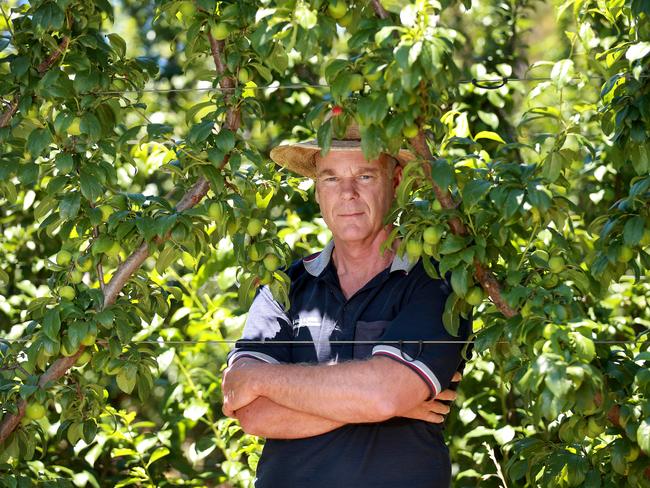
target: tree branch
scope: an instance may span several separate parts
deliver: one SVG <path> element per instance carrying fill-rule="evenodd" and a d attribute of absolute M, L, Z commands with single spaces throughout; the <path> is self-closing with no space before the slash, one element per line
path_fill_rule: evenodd
<path fill-rule="evenodd" d="M 55 51 L 38 65 L 37 70 L 40 75 L 42 75 L 51 68 L 51 67 L 67 49 L 70 40 L 68 36 L 64 36 L 61 42 Z"/>
<path fill-rule="evenodd" d="M 0 117 L 0 128 L 6 127 L 10 122 L 13 116 L 16 112 L 18 108 L 18 99 L 19 98 L 15 97 L 9 104 L 8 108 Z"/>
<path fill-rule="evenodd" d="M 384 9 L 379 0 L 372 0 L 371 2 L 374 10 L 378 17 L 382 19 L 385 19 L 389 17 L 389 16 L 388 12 Z"/>
<path fill-rule="evenodd" d="M 47 58 L 38 65 L 37 70 L 40 75 L 43 75 L 58 59 L 65 51 L 67 49 L 70 40 L 68 36 L 65 36 L 55 51 Z M 8 109 L 0 116 L 0 129 L 8 126 L 12 118 L 15 114 L 18 108 L 19 98 L 16 96 L 10 104 Z"/>
<path fill-rule="evenodd" d="M 139 268 L 149 255 L 149 244 L 145 241 L 121 264 L 108 284 L 103 288 L 104 294 L 104 301 L 102 309 L 114 304 L 120 291 L 129 279 Z M 73 365 L 86 347 L 82 346 L 73 356 L 57 358 L 39 379 L 38 386 L 43 389 L 50 381 L 55 381 L 64 376 Z M 175 207 L 176 212 L 181 212 L 195 206 L 203 199 L 210 189 L 209 182 L 201 176 Z M 18 414 L 5 416 L 0 424 L 0 443 L 4 442 L 17 426 L 24 415 L 26 406 L 26 400 L 19 400 L 18 405 Z M 211 49 L 217 72 L 222 76 L 225 72 L 225 66 L 222 61 L 223 41 L 217 41 L 208 33 Z M 241 114 L 237 106 L 230 106 L 226 118 L 226 125 L 228 129 L 234 131 L 238 130 L 241 120 Z M 68 42 L 64 37 L 65 45 L 60 46 L 58 50 L 39 66 L 39 70 L 47 62 L 47 69 L 55 62 L 67 46 Z M 224 92 L 233 91 L 235 86 L 234 78 L 225 75 L 220 81 L 220 85 Z M 166 241 L 171 233 L 170 231 L 164 236 L 156 239 L 156 243 L 160 244 Z M 220 167 L 224 167 L 230 157 L 228 153 Z M 4 121 L 6 115 L 3 115 L 0 121 Z M 13 112 L 8 118 L 12 118 Z"/>
<path fill-rule="evenodd" d="M 485 266 L 476 259 L 474 260 L 475 272 L 475 276 L 483 288 L 503 315 L 509 318 L 518 314 L 518 312 L 507 304 L 501 293 L 501 287 L 499 283 Z M 428 172 L 426 172 L 435 194 L 442 207 L 446 209 L 455 209 L 457 205 L 452 196 L 448 190 L 439 186 L 432 178 Z M 417 136 L 409 140 L 411 145 L 422 158 L 429 161 L 434 158 L 427 144 L 426 135 L 424 131 L 420 130 Z M 460 218 L 454 216 L 448 222 L 452 233 L 461 236 L 468 234 L 466 227 Z"/>

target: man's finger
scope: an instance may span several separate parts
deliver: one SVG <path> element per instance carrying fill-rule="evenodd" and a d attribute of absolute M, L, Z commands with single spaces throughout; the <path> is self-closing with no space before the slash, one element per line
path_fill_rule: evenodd
<path fill-rule="evenodd" d="M 450 407 L 446 404 L 435 401 L 432 401 L 429 407 L 431 412 L 437 413 L 438 414 L 445 415 L 449 413 L 450 411 Z"/>
<path fill-rule="evenodd" d="M 456 371 L 453 376 L 451 381 L 454 382 L 459 382 L 462 378 L 462 376 L 460 372 Z"/>
<path fill-rule="evenodd" d="M 448 390 L 444 390 L 437 395 L 436 396 L 434 400 L 438 400 L 451 401 L 455 400 L 457 396 L 457 393 L 453 390 L 452 390 L 446 389 Z"/>
<path fill-rule="evenodd" d="M 435 413 L 431 413 L 428 417 L 428 421 L 432 423 L 441 423 L 444 421 L 444 417 Z"/>

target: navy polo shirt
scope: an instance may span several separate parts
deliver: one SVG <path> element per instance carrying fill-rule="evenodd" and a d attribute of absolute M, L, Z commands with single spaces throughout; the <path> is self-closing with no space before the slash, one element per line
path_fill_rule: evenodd
<path fill-rule="evenodd" d="M 471 320 L 462 320 L 458 338 L 447 333 L 441 321 L 445 303 L 451 289 L 447 279 L 430 279 L 419 260 L 416 264 L 396 255 L 391 265 L 379 273 L 347 300 L 343 294 L 331 255 L 335 244 L 332 240 L 323 251 L 292 264 L 286 273 L 291 277 L 290 309 L 286 310 L 274 299 L 266 286 L 260 289 L 250 309 L 241 339 L 228 356 L 229 365 L 241 357 L 251 357 L 270 363 L 316 363 L 364 360 L 378 354 L 406 365 L 425 382 L 433 395 L 448 387 L 454 372 L 461 368 L 464 343 L 471 333 Z M 450 459 L 440 425 L 412 419 L 397 417 L 382 422 L 349 424 L 322 435 L 290 440 L 267 439 L 257 469 L 256 488 L 330 488 L 334 486 L 348 488 L 390 487 L 433 488 L 450 486 Z M 410 341 L 429 340 L 452 341 L 430 344 L 398 344 L 399 340 Z M 336 344 L 332 341 L 374 341 L 370 344 Z M 288 344 L 284 341 L 311 341 L 306 343 Z M 246 342 L 265 340 L 264 344 Z"/>

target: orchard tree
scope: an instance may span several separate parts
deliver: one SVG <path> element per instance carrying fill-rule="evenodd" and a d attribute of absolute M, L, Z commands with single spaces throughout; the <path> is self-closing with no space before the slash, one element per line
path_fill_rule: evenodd
<path fill-rule="evenodd" d="M 449 278 L 452 288 L 442 320 L 451 333 L 474 308 L 474 347 L 447 430 L 457 486 L 648 486 L 650 482 L 650 353 L 648 349 L 650 241 L 650 72 L 650 6 L 641 0 L 615 1 L 571 0 L 551 5 L 541 1 L 327 0 L 199 0 L 110 3 L 106 1 L 41 0 L 1 5 L 0 188 L 3 238 L 0 248 L 0 484 L 29 487 L 36 479 L 66 485 L 133 485 L 250 486 L 263 441 L 243 433 L 235 420 L 221 417 L 220 371 L 257 287 L 265 284 L 286 307 L 288 278 L 281 270 L 294 260 L 324 245 L 329 236 L 310 196 L 311 183 L 274 167 L 267 153 L 280 142 L 316 138 L 325 152 L 351 122 L 359 124 L 364 154 L 369 158 L 408 146 L 418 157 L 406 167 L 391 216 L 401 252 L 422 260 L 429 275 Z"/>

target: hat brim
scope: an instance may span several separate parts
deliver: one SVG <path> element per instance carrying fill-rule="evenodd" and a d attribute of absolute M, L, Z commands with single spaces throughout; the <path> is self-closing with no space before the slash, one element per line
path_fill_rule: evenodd
<path fill-rule="evenodd" d="M 273 161 L 295 173 L 308 178 L 315 178 L 315 157 L 321 150 L 316 141 L 308 141 L 299 143 L 278 146 L 271 150 L 270 156 Z M 361 145 L 359 140 L 333 140 L 330 147 L 330 151 L 339 152 L 354 150 L 361 150 Z M 410 151 L 402 148 L 397 155 L 392 155 L 398 162 L 401 167 L 417 157 Z"/>

